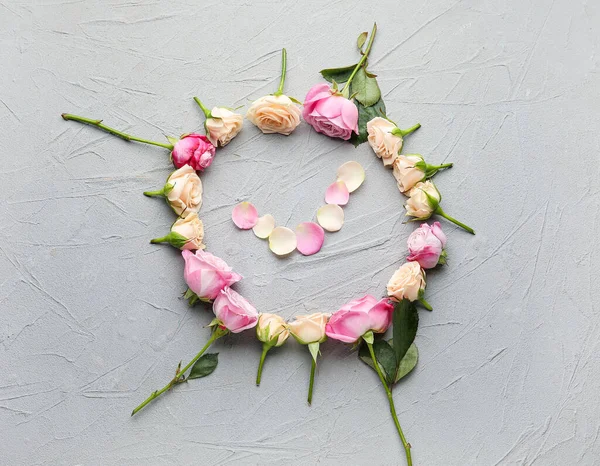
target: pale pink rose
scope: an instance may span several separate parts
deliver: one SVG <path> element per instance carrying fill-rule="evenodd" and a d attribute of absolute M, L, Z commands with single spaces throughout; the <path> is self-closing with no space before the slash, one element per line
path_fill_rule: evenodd
<path fill-rule="evenodd" d="M 329 315 L 324 313 L 316 313 L 309 315 L 296 316 L 295 320 L 289 323 L 288 326 L 290 332 L 296 339 L 300 343 L 304 345 L 317 342 L 320 343 L 326 341 L 325 328 Z"/>
<path fill-rule="evenodd" d="M 357 341 L 367 332 L 371 330 L 376 333 L 384 333 L 390 325 L 392 320 L 393 306 L 387 298 L 379 300 L 370 295 L 367 295 L 362 298 L 349 302 L 332 315 L 326 326 L 326 335 L 331 338 L 347 343 L 353 343 Z"/>
<path fill-rule="evenodd" d="M 325 83 L 313 86 L 306 95 L 303 112 L 303 119 L 309 124 L 318 132 L 331 137 L 335 137 L 347 140 L 352 136 L 352 132 L 358 133 L 358 109 L 354 103 L 340 95 L 334 95 L 332 89 Z"/>
<path fill-rule="evenodd" d="M 426 176 L 424 171 L 416 166 L 419 162 L 423 163 L 423 157 L 417 154 L 409 155 L 400 154 L 393 162 L 393 175 L 397 182 L 398 188 L 402 194 L 409 191 L 418 183 L 424 180 Z"/>
<path fill-rule="evenodd" d="M 446 244 L 446 236 L 443 232 L 439 222 L 435 222 L 431 226 L 424 222 L 419 228 L 412 232 L 407 241 L 410 254 L 407 259 L 409 261 L 415 261 L 419 263 L 422 268 L 427 269 L 434 268 L 440 260 L 440 256 L 444 253 L 444 249 Z"/>
<path fill-rule="evenodd" d="M 223 107 L 214 107 L 209 114 L 211 115 L 205 122 L 205 127 L 207 131 L 208 138 L 215 147 L 219 145 L 222 147 L 226 145 L 241 131 L 243 124 L 243 116 Z"/>
<path fill-rule="evenodd" d="M 211 143 L 207 137 L 199 134 L 191 133 L 181 138 L 174 146 L 171 155 L 174 164 L 178 169 L 186 164 L 191 166 L 195 170 L 202 171 L 208 167 L 212 162 L 216 151 L 215 146 Z"/>
<path fill-rule="evenodd" d="M 198 249 L 195 254 L 187 250 L 181 251 L 185 262 L 184 273 L 184 279 L 189 288 L 199 297 L 211 300 L 215 299 L 221 290 L 241 280 L 243 277 L 236 273 L 221 259 L 207 252 Z"/>
<path fill-rule="evenodd" d="M 216 317 L 224 327 L 233 333 L 238 333 L 244 330 L 252 328 L 257 325 L 258 313 L 254 307 L 244 298 L 239 294 L 230 288 L 227 287 L 220 291 L 213 303 L 213 311 Z"/>
<path fill-rule="evenodd" d="M 396 129 L 396 125 L 385 118 L 379 117 L 375 117 L 367 123 L 368 142 L 377 156 L 382 159 L 385 167 L 389 166 L 393 164 L 398 156 L 403 144 L 403 138 L 391 132 Z"/>
<path fill-rule="evenodd" d="M 406 215 L 415 217 L 422 220 L 429 218 L 436 210 L 441 199 L 441 194 L 431 180 L 417 183 L 409 192 L 409 198 L 406 203 L 405 206 L 407 212 Z"/>
<path fill-rule="evenodd" d="M 402 301 L 404 298 L 414 302 L 420 298 L 426 286 L 425 273 L 418 262 L 405 262 L 393 275 L 387 285 L 388 296 L 396 301 Z"/>

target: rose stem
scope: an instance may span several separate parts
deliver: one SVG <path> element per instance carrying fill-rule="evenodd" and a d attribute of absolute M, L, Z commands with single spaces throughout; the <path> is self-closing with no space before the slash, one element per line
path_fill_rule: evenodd
<path fill-rule="evenodd" d="M 471 228 L 463 223 L 455 219 L 444 212 L 440 206 L 438 206 L 435 211 L 435 212 L 448 220 L 464 229 L 468 232 L 474 235 L 475 235 L 475 231 Z"/>
<path fill-rule="evenodd" d="M 210 110 L 203 105 L 199 98 L 195 97 L 194 97 L 195 102 L 198 104 L 207 119 L 212 117 Z"/>
<path fill-rule="evenodd" d="M 370 355 L 374 365 L 374 367 L 380 379 L 387 394 L 388 399 L 391 413 L 401 440 L 405 450 L 408 466 L 412 466 L 411 450 L 411 445 L 407 442 L 400 425 L 399 421 L 397 417 L 392 395 L 379 366 L 379 364 L 375 356 L 372 343 L 366 342 L 369 350 Z"/>
<path fill-rule="evenodd" d="M 165 195 L 164 188 L 159 190 L 153 191 L 147 191 L 143 192 L 144 195 L 150 197 L 164 197 Z"/>
<path fill-rule="evenodd" d="M 447 164 L 435 165 L 429 165 L 428 169 L 433 169 L 438 170 L 440 169 L 451 168 L 453 167 L 453 163 L 445 163 Z"/>
<path fill-rule="evenodd" d="M 394 134 L 399 135 L 402 137 L 404 137 L 409 134 L 410 134 L 415 131 L 421 127 L 421 123 L 418 123 L 413 126 L 405 130 L 399 128 L 395 128 L 393 131 Z"/>
<path fill-rule="evenodd" d="M 153 392 L 148 398 L 132 411 L 131 417 L 133 416 L 153 400 L 172 388 L 175 384 L 179 383 L 182 376 L 204 353 L 217 339 L 227 334 L 227 330 L 219 326 L 215 330 L 206 344 L 201 350 L 182 370 L 178 370 L 175 376 L 166 386 L 159 390 Z"/>
<path fill-rule="evenodd" d="M 287 53 L 285 48 L 283 48 L 282 51 L 282 70 L 280 82 L 278 89 L 274 94 L 274 96 L 279 96 L 283 94 L 284 85 L 286 77 L 287 65 Z"/>
<path fill-rule="evenodd" d="M 376 34 L 377 28 L 376 22 L 371 32 L 367 46 L 363 55 L 359 62 L 357 64 L 341 92 L 343 93 L 349 86 L 351 82 L 355 75 L 362 66 L 368 57 Z"/>
<path fill-rule="evenodd" d="M 419 298 L 419 301 L 424 308 L 429 311 L 432 311 L 433 309 L 431 305 L 423 298 Z"/>
<path fill-rule="evenodd" d="M 173 145 L 165 143 L 156 142 L 136 137 L 122 132 L 115 129 L 102 124 L 102 120 L 95 120 L 70 114 L 65 113 L 61 114 L 61 115 L 64 120 L 68 120 L 77 121 L 86 124 L 92 125 L 104 130 L 127 141 L 134 141 L 151 145 L 153 145 L 165 148 L 169 150 L 173 150 Z"/>
<path fill-rule="evenodd" d="M 261 381 L 262 372 L 264 363 L 267 353 L 271 348 L 271 346 L 264 342 L 263 346 L 258 369 L 256 380 L 256 385 L 259 386 Z"/>
<path fill-rule="evenodd" d="M 315 371 L 316 367 L 316 362 L 314 358 L 311 358 L 312 363 L 311 366 L 310 378 L 309 385 L 308 398 L 307 400 L 309 405 L 311 404 L 314 384 Z"/>
<path fill-rule="evenodd" d="M 171 236 L 171 234 L 170 233 L 162 237 L 151 239 L 150 242 L 152 244 L 158 244 L 163 243 L 170 242 Z"/>

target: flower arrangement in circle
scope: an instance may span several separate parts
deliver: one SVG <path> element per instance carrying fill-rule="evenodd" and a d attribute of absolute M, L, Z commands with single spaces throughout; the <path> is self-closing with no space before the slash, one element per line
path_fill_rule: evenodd
<path fill-rule="evenodd" d="M 204 347 L 184 367 L 180 362 L 173 377 L 163 388 L 153 391 L 131 414 L 136 414 L 154 400 L 183 382 L 210 375 L 218 366 L 218 356 L 206 352 L 216 340 L 224 336 L 254 329 L 262 350 L 256 377 L 256 386 L 260 385 L 268 352 L 287 343 L 291 337 L 309 350 L 311 361 L 307 401 L 312 402 L 320 345 L 328 338 L 357 347 L 359 358 L 376 372 L 387 395 L 391 414 L 406 455 L 407 464 L 412 465 L 412 453 L 397 416 L 391 389 L 417 365 L 418 351 L 414 341 L 417 333 L 419 317 L 417 305 L 433 310 L 425 299 L 426 271 L 446 263 L 446 237 L 439 222 L 423 223 L 407 237 L 407 261 L 392 274 L 383 297 L 363 296 L 344 304 L 336 311 L 297 316 L 290 322 L 275 314 L 261 313 L 232 287 L 243 278 L 223 260 L 205 251 L 203 222 L 198 215 L 202 206 L 203 185 L 198 173 L 210 168 L 218 149 L 230 143 L 243 128 L 244 116 L 226 107 L 207 108 L 196 96 L 196 102 L 204 114 L 204 134 L 192 132 L 178 138 L 168 137 L 165 143 L 136 137 L 107 126 L 102 121 L 63 113 L 62 118 L 94 126 L 123 139 L 161 147 L 169 150 L 172 163 L 176 167 L 159 190 L 143 192 L 147 197 L 163 197 L 178 217 L 164 236 L 152 239 L 150 243 L 167 243 L 181 250 L 184 263 L 183 278 L 188 288 L 184 295 L 191 305 L 201 302 L 211 305 L 215 317 L 210 324 L 211 335 Z M 376 76 L 368 70 L 368 60 L 377 30 L 375 24 L 370 34 L 365 32 L 358 36 L 357 46 L 362 58 L 355 64 L 345 67 L 322 69 L 321 76 L 331 84 L 321 83 L 311 87 L 302 103 L 284 93 L 287 64 L 286 50 L 282 49 L 282 72 L 278 89 L 272 94 L 257 99 L 250 105 L 245 117 L 264 133 L 290 135 L 303 119 L 319 133 L 359 145 L 366 141 L 396 179 L 399 191 L 407 196 L 405 207 L 409 221 L 424 221 L 437 214 L 473 234 L 471 228 L 450 216 L 441 208 L 441 194 L 431 179 L 439 170 L 451 168 L 452 164 L 429 165 L 419 154 L 402 154 L 403 139 L 419 128 L 420 123 L 403 130 L 388 117 Z M 338 231 L 343 223 L 343 206 L 347 204 L 350 193 L 358 188 L 364 178 L 364 170 L 355 162 L 348 162 L 338 169 L 336 179 L 325 191 L 326 204 L 317 211 L 316 222 L 303 222 L 294 230 L 276 224 L 276 219 L 268 213 L 260 217 L 252 203 L 244 202 L 234 208 L 231 219 L 240 229 L 251 229 L 258 238 L 269 240 L 271 250 L 277 255 L 285 255 L 296 249 L 303 255 L 316 254 L 323 245 L 325 233 Z M 383 335 L 391 328 L 393 337 L 387 341 Z"/>

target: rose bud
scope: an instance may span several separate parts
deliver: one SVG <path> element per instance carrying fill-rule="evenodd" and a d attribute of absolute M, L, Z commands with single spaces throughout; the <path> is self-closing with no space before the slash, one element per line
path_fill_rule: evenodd
<path fill-rule="evenodd" d="M 342 95 L 336 90 L 330 88 L 326 83 L 313 86 L 308 92 L 305 99 L 303 112 L 302 114 L 305 121 L 309 124 L 318 132 L 331 137 L 335 137 L 347 140 L 351 137 L 353 132 L 358 134 L 358 110 L 356 106 L 353 102 Z"/>
<path fill-rule="evenodd" d="M 206 119 L 204 124 L 208 138 L 215 147 L 218 145 L 222 147 L 226 145 L 241 131 L 243 124 L 243 116 L 234 112 L 227 108 L 223 107 L 215 107 L 211 110 L 208 110 L 197 97 L 194 97 L 195 100 L 205 114 Z"/>
<path fill-rule="evenodd" d="M 423 296 L 426 284 L 424 271 L 421 267 L 418 262 L 406 262 L 397 270 L 394 273 L 387 285 L 387 292 L 389 297 L 398 302 L 404 299 L 411 301 L 420 301 L 426 309 L 431 310 L 431 306 L 423 299 Z"/>
<path fill-rule="evenodd" d="M 215 154 L 215 146 L 211 143 L 207 137 L 199 134 L 192 133 L 183 136 L 180 140 L 175 142 L 171 155 L 173 163 L 178 169 L 185 165 L 189 165 L 195 170 L 202 171 L 212 164 Z"/>
<path fill-rule="evenodd" d="M 198 250 L 194 253 L 185 249 L 182 253 L 185 262 L 184 271 L 184 279 L 188 287 L 185 297 L 189 299 L 192 306 L 196 301 L 201 300 L 206 302 L 214 300 L 223 288 L 228 287 L 241 280 L 242 276 L 236 273 L 221 259 L 205 251 Z"/>
<path fill-rule="evenodd" d="M 256 328 L 257 336 L 259 341 L 263 342 L 263 346 L 256 379 L 256 385 L 259 386 L 261 379 L 262 371 L 265 359 L 268 352 L 271 348 L 283 345 L 288 338 L 290 334 L 286 323 L 280 315 L 264 313 L 259 315 L 258 322 Z"/>
<path fill-rule="evenodd" d="M 370 295 L 367 295 L 362 298 L 347 303 L 331 316 L 326 326 L 326 335 L 330 338 L 338 340 L 347 343 L 355 343 L 361 339 L 367 332 L 371 331 L 375 333 L 385 333 L 392 321 L 393 306 L 387 298 L 379 300 Z"/>
<path fill-rule="evenodd" d="M 213 311 L 216 318 L 213 324 L 221 325 L 233 333 L 238 333 L 244 330 L 252 328 L 257 324 L 258 317 L 258 313 L 254 307 L 243 297 L 229 287 L 226 287 L 219 292 L 213 303 Z"/>
<path fill-rule="evenodd" d="M 268 95 L 258 99 L 252 103 L 246 115 L 247 119 L 261 130 L 265 134 L 277 133 L 285 135 L 291 134 L 300 122 L 301 110 L 287 95 Z"/>
<path fill-rule="evenodd" d="M 157 191 L 147 191 L 143 194 L 150 197 L 158 196 L 164 197 L 177 215 L 181 215 L 185 212 L 198 212 L 202 204 L 202 183 L 200 179 L 193 168 L 186 164 L 171 174 L 162 189 Z"/>
<path fill-rule="evenodd" d="M 407 216 L 415 217 L 415 220 L 425 220 L 429 218 L 434 214 L 437 214 L 456 224 L 470 233 L 475 234 L 474 230 L 468 226 L 445 213 L 440 205 L 441 197 L 440 193 L 431 180 L 417 183 L 409 192 L 409 198 L 405 205 Z"/>
<path fill-rule="evenodd" d="M 423 269 L 428 269 L 433 268 L 439 264 L 445 264 L 447 255 L 445 250 L 446 240 L 446 236 L 443 232 L 439 222 L 434 222 L 431 226 L 425 223 L 411 233 L 407 241 L 410 254 L 406 260 L 418 262 Z"/>
<path fill-rule="evenodd" d="M 400 154 L 393 164 L 393 175 L 397 181 L 400 192 L 404 193 L 410 190 L 418 183 L 432 177 L 441 169 L 452 167 L 452 163 L 437 165 L 430 165 L 425 162 L 422 156 L 417 154 L 406 155 Z"/>
<path fill-rule="evenodd" d="M 161 243 L 168 243 L 177 248 L 183 250 L 189 250 L 204 249 L 205 245 L 203 244 L 204 234 L 203 224 L 196 212 L 190 212 L 185 217 L 181 217 L 176 220 L 171 227 L 170 233 L 163 237 L 152 239 L 150 242 L 154 244 Z"/>
<path fill-rule="evenodd" d="M 318 357 L 320 344 L 326 340 L 325 328 L 328 320 L 328 314 L 320 313 L 316 313 L 306 316 L 296 316 L 295 320 L 288 324 L 289 331 L 300 344 L 307 345 L 312 357 L 308 396 L 308 403 L 311 404 L 316 366 L 317 357 Z"/>
<path fill-rule="evenodd" d="M 401 129 L 388 119 L 380 117 L 376 117 L 367 122 L 368 143 L 374 151 L 377 156 L 382 159 L 384 166 L 391 166 L 398 156 L 403 144 L 403 137 L 413 132 L 420 127 L 420 123 L 406 130 Z"/>

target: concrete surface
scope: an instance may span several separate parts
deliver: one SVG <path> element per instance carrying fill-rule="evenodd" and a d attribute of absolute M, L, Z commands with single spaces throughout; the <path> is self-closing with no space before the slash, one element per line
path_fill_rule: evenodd
<path fill-rule="evenodd" d="M 174 218 L 165 204 L 140 193 L 161 186 L 170 169 L 166 150 L 127 143 L 88 127 L 60 120 L 61 111 L 85 115 L 151 139 L 198 130 L 203 120 L 191 97 L 198 94 L 207 104 L 242 105 L 277 88 L 281 46 L 289 51 L 288 94 L 302 99 L 322 68 L 356 62 L 355 38 L 377 19 L 379 31 L 371 59 L 392 118 L 405 127 L 420 120 L 424 127 L 407 141 L 405 152 L 421 152 L 432 162 L 453 161 L 456 168 L 437 176 L 445 210 L 477 229 L 476 238 L 444 223 L 449 239 L 449 266 L 430 274 L 427 296 L 435 311 L 422 313 L 417 341 L 421 357 L 417 370 L 396 389 L 394 398 L 417 465 L 597 465 L 600 461 L 600 394 L 598 269 L 599 187 L 599 3 L 594 1 L 542 0 L 392 2 L 323 2 L 27 1 L 0 0 L 0 147 L 2 151 L 0 270 L 0 463 L 6 465 L 162 465 L 191 464 L 382 465 L 405 464 L 378 378 L 341 343 L 325 343 L 311 409 L 305 404 L 310 355 L 295 343 L 270 354 L 260 389 L 253 384 L 260 349 L 250 333 L 219 342 L 220 364 L 213 376 L 179 387 L 132 420 L 130 410 L 170 378 L 180 358 L 187 362 L 208 337 L 209 312 L 183 303 L 182 260 L 174 249 L 147 244 L 149 239 L 164 233 Z M 405 239 L 414 226 L 403 224 L 402 201 L 392 178 L 366 144 L 358 148 L 317 134 L 304 124 L 290 137 L 264 136 L 248 123 L 239 137 L 221 152 L 204 178 L 207 246 L 246 277 L 238 289 L 261 310 L 289 316 L 317 310 L 328 311 L 363 293 L 379 294 L 405 254 Z M 339 164 L 354 159 L 366 166 L 367 178 L 346 209 L 347 223 L 339 233 L 328 235 L 321 254 L 277 259 L 252 233 L 235 230 L 230 220 L 231 208 L 246 198 L 288 227 L 312 218 Z"/>

